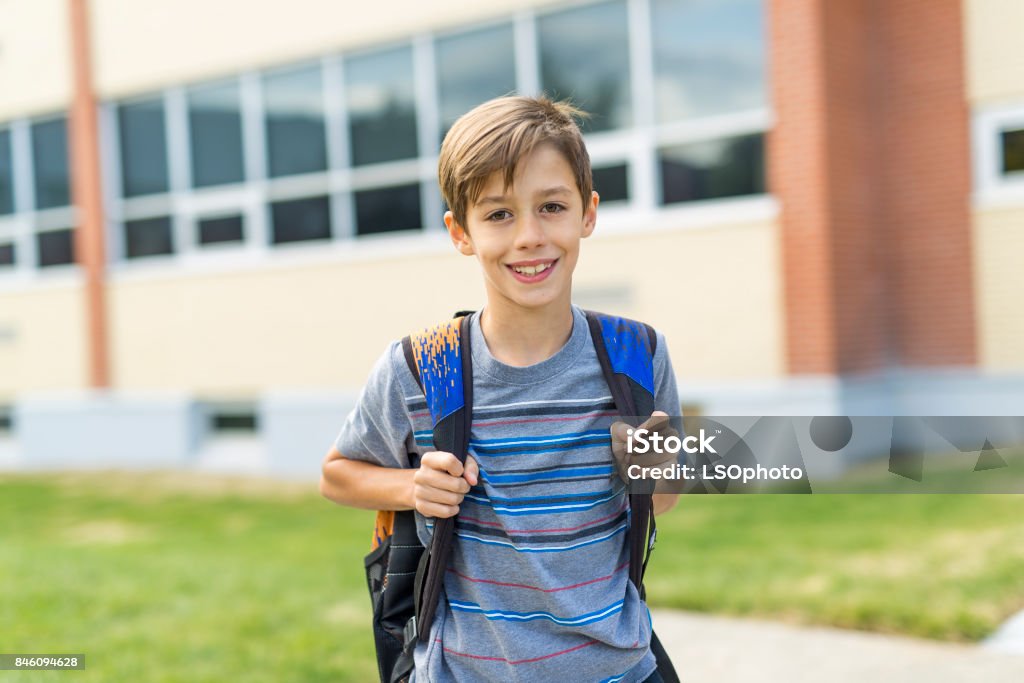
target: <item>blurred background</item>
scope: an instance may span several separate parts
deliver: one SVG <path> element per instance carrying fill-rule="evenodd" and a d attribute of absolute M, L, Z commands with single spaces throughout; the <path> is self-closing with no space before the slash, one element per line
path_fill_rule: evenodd
<path fill-rule="evenodd" d="M 0 639 L 7 651 L 91 652 L 88 680 L 153 680 L 366 680 L 375 676 L 359 556 L 368 548 L 372 515 L 328 505 L 313 491 L 323 457 L 375 360 L 389 341 L 485 301 L 476 263 L 453 252 L 444 230 L 435 169 L 440 140 L 456 118 L 483 100 L 512 92 L 569 98 L 592 114 L 584 127 L 601 201 L 597 232 L 585 242 L 573 293 L 578 304 L 649 321 L 667 335 L 685 412 L 692 415 L 1024 415 L 1024 4 L 1016 0 L 449 0 L 360 3 L 319 0 L 0 0 L 0 471 Z M 1024 512 L 1015 496 L 890 496 L 692 496 L 664 520 L 649 587 L 652 605 L 964 641 L 982 640 L 1024 605 Z M 768 661 L 701 649 L 690 661 Z M 695 644 L 703 625 L 670 641 Z"/>
<path fill-rule="evenodd" d="M 576 303 L 649 321 L 667 334 L 684 405 L 691 414 L 1024 415 L 1024 102 L 1024 52 L 1015 36 L 1024 8 L 1013 0 L 867 2 L 862 0 L 652 0 L 351 3 L 325 2 L 3 0 L 0 14 L 0 461 L 38 466 L 57 461 L 249 466 L 310 473 L 386 342 L 484 301 L 476 264 L 455 254 L 444 233 L 435 164 L 441 138 L 456 117 L 488 98 L 515 91 L 571 98 L 593 116 L 584 126 L 602 203 L 597 233 L 585 244 L 575 288 Z"/>

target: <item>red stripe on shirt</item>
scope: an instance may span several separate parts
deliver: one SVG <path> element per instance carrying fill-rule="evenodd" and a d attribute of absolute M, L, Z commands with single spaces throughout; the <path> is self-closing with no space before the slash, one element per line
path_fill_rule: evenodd
<path fill-rule="evenodd" d="M 617 573 L 629 565 L 628 561 L 616 567 L 611 574 L 586 581 L 566 586 L 554 588 L 544 588 L 523 584 L 496 581 L 488 579 L 476 578 L 463 574 L 452 568 L 448 568 L 447 571 L 463 579 L 476 583 L 482 583 L 505 587 L 519 588 L 533 590 L 548 593 L 557 592 L 576 588 L 600 582 L 609 580 Z"/>

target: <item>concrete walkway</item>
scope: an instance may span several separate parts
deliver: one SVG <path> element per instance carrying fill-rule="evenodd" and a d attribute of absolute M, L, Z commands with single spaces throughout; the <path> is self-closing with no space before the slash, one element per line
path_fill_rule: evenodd
<path fill-rule="evenodd" d="M 915 681 L 931 683 L 1024 682 L 1024 654 L 1013 654 L 975 645 L 952 644 L 918 639 L 828 628 L 795 626 L 767 621 L 722 617 L 665 610 L 652 610 L 655 629 L 672 658 L 684 683 L 905 683 Z"/>

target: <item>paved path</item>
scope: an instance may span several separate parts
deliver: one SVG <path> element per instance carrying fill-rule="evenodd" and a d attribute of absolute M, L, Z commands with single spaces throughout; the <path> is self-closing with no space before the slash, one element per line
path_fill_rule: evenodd
<path fill-rule="evenodd" d="M 665 610 L 652 610 L 655 629 L 677 667 L 683 683 L 891 683 L 925 682 L 929 683 L 1024 682 L 1024 654 L 1013 654 L 975 645 L 952 644 L 909 638 L 827 628 L 794 626 L 774 622 L 713 616 Z"/>

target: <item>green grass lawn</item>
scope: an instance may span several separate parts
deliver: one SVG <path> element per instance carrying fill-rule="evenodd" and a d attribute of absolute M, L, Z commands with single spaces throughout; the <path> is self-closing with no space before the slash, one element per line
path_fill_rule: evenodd
<path fill-rule="evenodd" d="M 361 560 L 370 536 L 372 513 L 342 509 L 318 497 L 315 486 L 227 479 L 204 475 L 96 473 L 0 476 L 0 652 L 82 652 L 88 657 L 85 672 L 3 672 L 4 681 L 189 681 L 370 681 L 376 677 Z M 760 496 L 684 496 L 675 510 L 659 518 L 659 543 L 648 574 L 650 604 L 965 640 L 979 639 L 1024 604 L 1024 496 L 764 495 Z"/>

